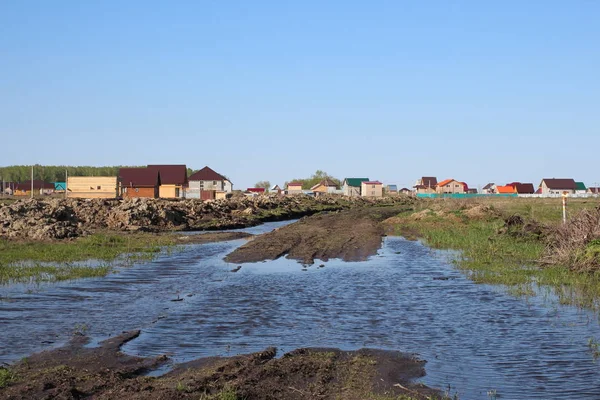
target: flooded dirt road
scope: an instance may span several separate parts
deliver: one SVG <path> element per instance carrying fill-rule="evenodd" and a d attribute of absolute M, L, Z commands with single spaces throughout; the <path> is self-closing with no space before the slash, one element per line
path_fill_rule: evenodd
<path fill-rule="evenodd" d="M 250 353 L 274 346 L 285 352 L 301 347 L 336 347 L 348 350 L 369 347 L 417 353 L 427 361 L 425 384 L 458 394 L 461 399 L 488 399 L 488 392 L 504 399 L 600 399 L 600 369 L 588 346 L 589 338 L 600 339 L 597 315 L 558 304 L 552 299 L 540 297 L 527 300 L 506 294 L 501 287 L 473 284 L 447 262 L 448 253 L 431 250 L 417 242 L 387 237 L 377 255 L 364 262 L 348 263 L 332 260 L 305 268 L 296 261 L 283 258 L 273 261 L 239 265 L 224 262 L 223 258 L 246 240 L 190 245 L 180 252 L 163 255 L 153 262 L 126 268 L 105 278 L 33 286 L 17 285 L 0 287 L 0 362 L 9 362 L 41 349 L 64 343 L 73 331 L 84 331 L 94 339 L 92 344 L 126 330 L 141 329 L 140 336 L 123 347 L 125 353 L 144 356 L 170 355 L 177 363 L 205 356 Z M 252 233 L 265 232 L 283 223 L 274 223 L 246 230 Z"/>

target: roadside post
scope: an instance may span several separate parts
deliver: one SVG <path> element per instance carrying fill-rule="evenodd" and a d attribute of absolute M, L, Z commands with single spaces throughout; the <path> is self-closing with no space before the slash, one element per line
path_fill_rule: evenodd
<path fill-rule="evenodd" d="M 562 206 L 563 220 L 563 224 L 566 224 L 567 212 L 567 202 L 568 192 L 566 191 L 565 190 L 562 194 Z"/>

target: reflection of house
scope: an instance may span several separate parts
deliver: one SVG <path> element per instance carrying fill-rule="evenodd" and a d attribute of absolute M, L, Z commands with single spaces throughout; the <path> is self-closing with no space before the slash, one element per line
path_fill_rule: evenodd
<path fill-rule="evenodd" d="M 15 184 L 13 194 L 16 196 L 31 196 L 32 187 L 34 195 L 40 194 L 44 195 L 48 195 L 54 193 L 54 184 L 45 182 L 40 180 L 33 180 L 33 187 L 31 180 Z"/>
<path fill-rule="evenodd" d="M 366 197 L 383 197 L 383 184 L 378 181 L 362 181 L 361 184 L 361 196 Z"/>
<path fill-rule="evenodd" d="M 485 194 L 495 194 L 496 192 L 496 187 L 495 183 L 489 183 L 482 188 L 482 193 Z"/>
<path fill-rule="evenodd" d="M 436 193 L 436 190 L 438 185 L 437 178 L 435 177 L 421 177 L 416 183 L 414 187 L 417 193 Z"/>
<path fill-rule="evenodd" d="M 370 181 L 368 178 L 345 178 L 342 185 L 342 191 L 344 195 L 349 196 L 361 196 L 361 186 L 362 182 Z"/>
<path fill-rule="evenodd" d="M 125 198 L 158 198 L 159 194 L 160 180 L 160 175 L 157 169 L 143 168 L 122 168 L 119 170 L 120 194 Z"/>
<path fill-rule="evenodd" d="M 68 188 L 67 193 L 67 197 L 74 198 L 116 198 L 118 195 L 118 188 L 117 177 L 101 177 L 93 176 L 83 177 L 68 177 L 67 186 Z"/>
<path fill-rule="evenodd" d="M 186 165 L 148 165 L 147 169 L 156 170 L 160 175 L 159 198 L 177 198 L 184 197 L 184 188 L 188 186 L 187 169 Z"/>
<path fill-rule="evenodd" d="M 337 186 L 335 182 L 330 179 L 325 179 L 320 182 L 309 189 L 316 195 L 320 195 L 329 193 L 330 194 L 334 194 L 337 190 Z"/>
<path fill-rule="evenodd" d="M 231 193 L 233 189 L 232 183 L 225 177 L 207 166 L 193 174 L 188 178 L 189 184 L 189 188 L 186 197 L 193 198 L 200 198 L 204 200 L 218 198 L 222 197 L 221 192 L 226 193 Z"/>
<path fill-rule="evenodd" d="M 576 182 L 572 179 L 558 179 L 554 178 L 550 179 L 546 178 L 541 181 L 539 186 L 541 189 L 541 194 L 561 194 L 564 192 L 571 193 L 569 194 L 575 193 L 576 187 Z"/>
<path fill-rule="evenodd" d="M 464 182 L 460 182 L 454 179 L 447 179 L 437 184 L 437 190 L 436 188 L 437 193 L 445 194 L 458 193 L 464 193 L 468 190 L 468 186 Z"/>
<path fill-rule="evenodd" d="M 303 183 L 301 182 L 289 182 L 287 186 L 287 194 L 302 194 L 303 192 L 302 187 Z"/>

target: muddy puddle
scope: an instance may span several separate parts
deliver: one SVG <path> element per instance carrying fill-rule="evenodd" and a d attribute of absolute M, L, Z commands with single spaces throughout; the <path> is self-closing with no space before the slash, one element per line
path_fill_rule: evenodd
<path fill-rule="evenodd" d="M 188 245 L 180 252 L 164 255 L 152 262 L 121 269 L 108 277 L 34 286 L 18 285 L 0 287 L 0 363 L 13 361 L 38 350 L 60 345 L 75 331 L 86 331 L 96 342 L 126 330 L 142 328 L 141 336 L 123 347 L 126 353 L 147 356 L 169 354 L 178 363 L 205 356 L 249 353 L 276 345 L 281 353 L 301 347 L 334 347 L 349 350 L 367 347 L 397 350 L 414 353 L 427 360 L 425 384 L 458 394 L 461 399 L 600 399 L 600 361 L 594 360 L 587 343 L 591 337 L 600 340 L 600 330 L 596 316 L 592 313 L 561 305 L 550 297 L 515 298 L 500 287 L 473 284 L 447 262 L 450 253 L 431 250 L 417 242 L 388 237 L 378 254 L 365 262 L 349 263 L 333 260 L 305 268 L 295 261 L 285 259 L 244 265 L 236 272 L 238 265 L 225 263 L 221 258 L 246 241 L 240 240 L 217 243 Z M 245 230 L 258 235 L 285 223 L 271 223 Z"/>

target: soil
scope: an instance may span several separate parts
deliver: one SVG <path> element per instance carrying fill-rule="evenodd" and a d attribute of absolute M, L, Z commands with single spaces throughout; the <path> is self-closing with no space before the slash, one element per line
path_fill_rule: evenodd
<path fill-rule="evenodd" d="M 121 345 L 137 337 L 140 331 L 132 331 L 110 339 L 95 348 L 84 347 L 88 340 L 83 336 L 77 336 L 65 347 L 36 354 L 10 367 L 11 380 L 6 387 L 0 390 L 0 397 L 4 399 L 244 399 L 340 399 L 357 400 L 366 398 L 395 399 L 402 394 L 414 399 L 421 399 L 441 395 L 438 391 L 413 383 L 414 379 L 424 376 L 424 362 L 411 355 L 395 352 L 366 349 L 348 352 L 335 349 L 298 349 L 275 359 L 278 350 L 270 348 L 258 353 L 227 358 L 216 357 L 201 359 L 175 366 L 172 371 L 160 377 L 143 376 L 148 372 L 170 361 L 167 357 L 145 358 L 126 355 L 120 352 Z"/>
<path fill-rule="evenodd" d="M 175 234 L 179 243 L 186 244 L 200 244 L 218 242 L 234 240 L 241 239 L 248 239 L 254 236 L 254 235 L 244 232 L 211 232 L 207 233 L 190 235 L 179 235 Z"/>
<path fill-rule="evenodd" d="M 346 261 L 362 261 L 376 254 L 382 243 L 382 237 L 386 235 L 381 221 L 406 210 L 406 206 L 393 206 L 391 207 L 379 207 L 357 208 L 338 212 L 324 213 L 303 218 L 297 222 L 256 237 L 227 256 L 224 261 L 235 263 L 257 262 L 267 260 L 273 260 L 286 255 L 289 259 L 294 259 L 306 264 L 313 264 L 315 259 L 326 261 L 331 258 L 340 258 Z"/>

